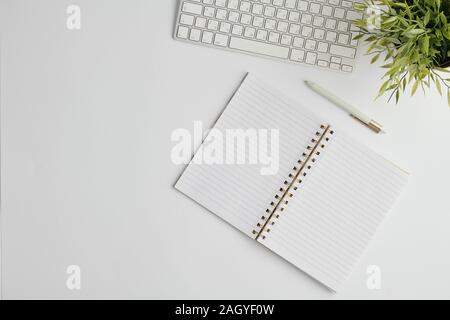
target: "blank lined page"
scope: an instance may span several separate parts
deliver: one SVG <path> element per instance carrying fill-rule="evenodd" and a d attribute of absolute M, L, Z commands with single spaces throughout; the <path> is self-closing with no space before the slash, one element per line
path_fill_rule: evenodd
<path fill-rule="evenodd" d="M 260 242 L 287 260 L 335 291 L 349 275 L 380 223 L 391 207 L 407 181 L 408 174 L 372 151 L 344 134 L 335 130 L 305 178 L 286 207 L 265 239 L 259 238 Z"/>
<path fill-rule="evenodd" d="M 279 143 L 278 158 L 275 163 L 278 168 L 273 174 L 263 175 L 260 170 L 269 166 L 261 163 L 252 164 L 248 161 L 244 164 L 197 164 L 201 158 L 206 142 L 201 146 L 191 162 L 175 185 L 177 189 L 251 237 L 255 237 L 252 232 L 277 192 L 308 143 L 323 122 L 304 108 L 285 98 L 285 95 L 269 87 L 249 74 L 239 88 L 218 120 L 214 128 L 222 132 L 231 129 L 253 130 L 258 129 L 277 130 L 279 135 Z M 237 152 L 239 147 L 236 143 L 234 149 L 226 148 L 224 154 Z M 270 150 L 271 136 L 267 134 L 268 140 L 265 145 Z M 259 148 L 265 142 L 258 139 L 257 144 Z M 248 157 L 250 150 L 247 146 L 244 151 Z M 204 141 L 212 141 L 209 135 Z"/>

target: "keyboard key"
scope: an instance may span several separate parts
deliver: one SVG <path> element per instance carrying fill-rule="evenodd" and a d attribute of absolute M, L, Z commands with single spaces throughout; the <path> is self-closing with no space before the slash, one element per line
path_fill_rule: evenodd
<path fill-rule="evenodd" d="M 251 25 L 252 16 L 247 14 L 242 14 L 241 18 L 240 22 L 241 20 L 241 23 L 249 25 L 250 23 Z"/>
<path fill-rule="evenodd" d="M 270 17 L 274 17 L 275 15 L 275 11 L 277 10 L 273 7 L 267 6 L 265 9 L 264 14 L 265 16 Z"/>
<path fill-rule="evenodd" d="M 289 15 L 289 21 L 294 22 L 298 22 L 300 18 L 300 14 L 298 12 L 292 11 L 291 11 Z"/>
<path fill-rule="evenodd" d="M 252 13 L 256 14 L 257 15 L 262 15 L 263 11 L 263 7 L 264 8 L 261 4 L 254 4 L 253 6 Z"/>
<path fill-rule="evenodd" d="M 185 14 L 181 14 L 180 19 L 180 24 L 182 24 L 192 26 L 194 23 L 194 16 L 189 15 Z"/>
<path fill-rule="evenodd" d="M 341 44 L 348 44 L 349 39 L 349 35 L 345 34 L 339 34 L 338 39 L 338 43 Z"/>
<path fill-rule="evenodd" d="M 308 14 L 302 14 L 301 19 L 301 23 L 306 24 L 311 24 L 312 22 L 312 16 Z"/>
<path fill-rule="evenodd" d="M 329 6 L 323 6 L 322 9 L 322 15 L 327 16 L 332 16 L 332 12 L 333 8 Z"/>
<path fill-rule="evenodd" d="M 179 26 L 178 28 L 177 37 L 179 38 L 186 39 L 188 38 L 189 30 L 188 28 L 183 26 Z"/>
<path fill-rule="evenodd" d="M 239 1 L 237 0 L 228 0 L 228 8 L 233 10 L 237 10 L 238 9 Z"/>
<path fill-rule="evenodd" d="M 323 67 L 328 67 L 328 64 L 330 64 L 326 61 L 322 60 L 318 60 L 317 63 L 318 66 Z"/>
<path fill-rule="evenodd" d="M 221 7 L 225 7 L 226 3 L 226 0 L 216 0 L 216 6 Z"/>
<path fill-rule="evenodd" d="M 265 25 L 265 27 L 266 29 L 275 30 L 276 22 L 276 21 L 271 19 L 267 19 Z"/>
<path fill-rule="evenodd" d="M 330 61 L 330 57 L 332 57 L 327 53 L 325 53 L 317 51 L 317 60 L 321 60 L 329 62 Z"/>
<path fill-rule="evenodd" d="M 206 7 L 204 10 L 204 16 L 212 18 L 213 17 L 215 17 L 215 8 L 211 7 Z"/>
<path fill-rule="evenodd" d="M 331 57 L 331 62 L 339 64 L 341 64 L 342 60 L 340 57 Z"/>
<path fill-rule="evenodd" d="M 349 58 L 354 58 L 356 53 L 356 49 L 343 46 L 341 46 L 332 44 L 330 47 L 330 52 L 332 55 L 336 55 Z"/>
<path fill-rule="evenodd" d="M 277 16 L 277 18 L 282 20 L 286 20 L 288 15 L 288 11 L 284 9 L 278 9 L 277 12 L 276 18 Z"/>
<path fill-rule="evenodd" d="M 281 21 L 278 23 L 277 30 L 284 33 L 287 32 L 289 25 L 288 23 L 284 21 Z"/>
<path fill-rule="evenodd" d="M 263 27 L 264 23 L 264 18 L 260 17 L 254 17 L 253 21 L 253 25 L 256 27 L 260 27 L 259 28 Z"/>
<path fill-rule="evenodd" d="M 215 45 L 225 47 L 229 44 L 228 43 L 229 36 L 221 34 L 216 34 L 215 36 L 214 43 Z"/>
<path fill-rule="evenodd" d="M 271 32 L 270 31 L 268 40 L 271 42 L 278 43 L 280 36 L 280 34 L 275 32 Z"/>
<path fill-rule="evenodd" d="M 342 32 L 346 32 L 348 30 L 349 24 L 348 22 L 343 21 L 339 21 L 338 24 L 337 30 Z"/>
<path fill-rule="evenodd" d="M 352 72 L 353 68 L 352 66 L 346 65 L 342 65 L 341 70 L 345 72 Z"/>
<path fill-rule="evenodd" d="M 218 30 L 219 24 L 219 22 L 215 20 L 210 20 L 209 19 L 207 28 L 211 30 Z"/>
<path fill-rule="evenodd" d="M 226 22 L 222 22 L 220 26 L 220 31 L 224 33 L 229 33 L 231 29 L 231 24 Z"/>
<path fill-rule="evenodd" d="M 201 31 L 197 29 L 192 29 L 190 33 L 190 37 L 189 38 L 194 41 L 200 41 L 201 35 Z"/>
<path fill-rule="evenodd" d="M 335 8 L 334 13 L 334 17 L 335 17 L 339 19 L 340 19 L 344 18 L 345 12 L 345 10 L 341 8 Z"/>
<path fill-rule="evenodd" d="M 337 21 L 333 19 L 327 19 L 325 25 L 326 28 L 331 29 L 335 29 L 336 27 L 336 25 Z"/>
<path fill-rule="evenodd" d="M 300 27 L 301 29 L 300 25 L 296 24 L 291 24 L 290 26 L 289 33 L 294 34 L 298 34 L 296 35 L 300 34 Z"/>
<path fill-rule="evenodd" d="M 303 47 L 305 39 L 300 37 L 295 37 L 294 39 L 293 46 L 300 48 Z"/>
<path fill-rule="evenodd" d="M 240 15 L 238 12 L 234 12 L 234 11 L 229 13 L 228 20 L 231 22 L 235 22 L 235 23 L 239 21 Z"/>
<path fill-rule="evenodd" d="M 314 32 L 314 38 L 317 39 L 324 39 L 325 35 L 325 31 L 321 29 L 315 29 Z"/>
<path fill-rule="evenodd" d="M 306 40 L 305 44 L 305 48 L 312 51 L 315 50 L 316 46 L 316 41 L 314 40 L 309 39 L 307 40 Z"/>
<path fill-rule="evenodd" d="M 285 5 L 286 8 L 293 9 L 295 8 L 297 0 L 286 0 Z"/>
<path fill-rule="evenodd" d="M 242 1 L 240 6 L 240 10 L 244 12 L 250 12 L 251 6 L 251 4 L 250 3 L 246 1 Z"/>
<path fill-rule="evenodd" d="M 319 42 L 317 49 L 319 52 L 323 52 L 324 53 L 328 51 L 328 45 L 329 47 L 328 43 L 323 42 Z"/>
<path fill-rule="evenodd" d="M 250 38 L 254 38 L 256 34 L 256 29 L 252 27 L 246 27 L 244 32 L 244 36 Z"/>
<path fill-rule="evenodd" d="M 231 37 L 230 44 L 230 48 L 249 52 L 253 53 L 266 55 L 284 59 L 287 59 L 289 54 L 289 48 L 260 42 L 256 41 L 239 38 Z"/>
<path fill-rule="evenodd" d="M 337 37 L 337 33 L 336 33 L 332 31 L 327 31 L 326 38 L 326 40 L 332 42 L 336 42 Z"/>
<path fill-rule="evenodd" d="M 290 46 L 292 42 L 292 36 L 284 34 L 281 37 L 281 44 L 283 45 Z"/>
<path fill-rule="evenodd" d="M 322 27 L 324 24 L 324 18 L 320 16 L 315 16 L 313 21 L 313 25 L 318 27 Z"/>
<path fill-rule="evenodd" d="M 342 1 L 341 5 L 345 7 L 350 8 L 352 7 L 352 2 L 350 1 Z"/>
<path fill-rule="evenodd" d="M 311 37 L 312 35 L 313 30 L 312 28 L 308 26 L 304 26 L 302 29 L 302 35 L 306 37 Z"/>
<path fill-rule="evenodd" d="M 206 27 L 207 19 L 202 17 L 197 17 L 196 20 L 195 24 L 197 28 L 198 27 L 200 28 L 204 28 Z"/>
<path fill-rule="evenodd" d="M 317 54 L 313 52 L 308 52 L 306 55 L 306 57 L 305 62 L 309 64 L 315 64 L 317 59 Z"/>
<path fill-rule="evenodd" d="M 257 39 L 265 41 L 266 39 L 267 41 L 268 32 L 269 31 L 263 30 L 258 30 L 256 37 Z"/>
<path fill-rule="evenodd" d="M 203 43 L 212 44 L 213 39 L 214 35 L 212 32 L 206 31 L 204 33 L 203 31 L 202 41 Z"/>
<path fill-rule="evenodd" d="M 232 34 L 236 35 L 241 36 L 243 32 L 243 26 L 239 25 L 234 25 L 232 30 Z"/>
<path fill-rule="evenodd" d="M 188 2 L 184 2 L 182 7 L 182 11 L 185 12 L 193 14 L 199 15 L 202 13 L 203 7 L 202 5 L 194 4 Z"/>
<path fill-rule="evenodd" d="M 218 9 L 216 13 L 216 18 L 221 20 L 225 20 L 227 17 L 227 11 L 223 9 Z"/>
<path fill-rule="evenodd" d="M 306 1 L 300 0 L 302 1 L 299 1 L 298 5 L 298 9 L 301 11 L 307 11 L 308 9 L 308 2 Z"/>
<path fill-rule="evenodd" d="M 301 50 L 292 49 L 291 55 L 290 58 L 291 60 L 301 62 L 303 61 L 305 55 L 305 51 Z"/>
<path fill-rule="evenodd" d="M 320 4 L 312 2 L 311 4 L 310 2 L 309 12 L 314 13 L 312 14 L 317 14 L 319 13 L 321 8 Z"/>
<path fill-rule="evenodd" d="M 332 63 L 330 63 L 330 69 L 335 70 L 340 70 L 341 67 L 340 64 Z"/>

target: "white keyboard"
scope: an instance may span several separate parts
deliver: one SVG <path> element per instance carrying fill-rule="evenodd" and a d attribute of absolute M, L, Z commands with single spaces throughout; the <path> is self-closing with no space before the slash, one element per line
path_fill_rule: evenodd
<path fill-rule="evenodd" d="M 348 72 L 353 70 L 358 42 L 351 38 L 357 34 L 357 29 L 351 23 L 355 20 L 360 19 L 361 15 L 352 9 L 353 0 L 181 0 L 175 31 L 175 38 L 204 45 L 276 58 L 288 62 L 308 64 L 327 69 Z"/>

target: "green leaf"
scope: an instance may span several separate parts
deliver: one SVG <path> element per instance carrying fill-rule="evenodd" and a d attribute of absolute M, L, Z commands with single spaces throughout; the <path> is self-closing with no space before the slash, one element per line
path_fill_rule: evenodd
<path fill-rule="evenodd" d="M 436 88 L 437 90 L 440 95 L 442 96 L 442 92 L 441 83 L 439 79 L 438 78 L 436 82 L 435 80 Z"/>
<path fill-rule="evenodd" d="M 353 24 L 358 27 L 365 27 L 367 26 L 367 22 L 363 20 L 358 20 L 353 23 Z"/>
<path fill-rule="evenodd" d="M 370 62 L 372 64 L 376 62 L 380 56 L 380 53 L 379 53 L 374 56 L 372 58 Z"/>
<path fill-rule="evenodd" d="M 355 3 L 354 5 L 353 3 L 353 8 L 357 10 L 365 11 L 367 9 L 367 5 L 363 4 Z"/>
<path fill-rule="evenodd" d="M 406 9 L 407 7 L 408 6 L 404 3 L 398 2 L 394 2 L 390 4 L 394 7 L 400 7 Z"/>
<path fill-rule="evenodd" d="M 450 40 L 450 30 L 447 28 L 443 28 L 442 31 L 443 36 L 447 39 Z"/>
<path fill-rule="evenodd" d="M 435 70 L 446 73 L 450 73 L 450 70 L 445 68 L 435 67 L 434 68 Z"/>
<path fill-rule="evenodd" d="M 421 51 L 426 55 L 430 54 L 429 53 L 429 39 L 430 39 L 428 35 L 425 35 L 425 36 L 421 38 Z"/>
<path fill-rule="evenodd" d="M 396 21 L 397 21 L 398 17 L 399 16 L 391 16 L 391 17 L 383 21 L 383 24 L 390 24 Z"/>
<path fill-rule="evenodd" d="M 390 82 L 390 80 L 386 80 L 388 81 L 385 81 L 382 85 L 379 90 L 379 96 L 383 95 L 385 93 L 388 86 Z"/>
<path fill-rule="evenodd" d="M 426 25 L 427 27 L 427 23 L 428 24 L 430 20 L 431 12 L 432 11 L 428 10 L 424 17 L 423 23 L 425 27 Z"/>
<path fill-rule="evenodd" d="M 413 37 L 420 34 L 424 33 L 424 30 L 423 29 L 419 29 L 415 28 L 416 29 L 412 29 L 406 32 L 405 31 L 405 36 L 409 37 Z"/>
<path fill-rule="evenodd" d="M 443 25 L 447 25 L 447 19 L 444 13 L 442 11 L 440 14 L 440 19 Z"/>
<path fill-rule="evenodd" d="M 413 97 L 416 92 L 418 87 L 419 81 L 416 80 L 413 85 L 411 93 L 411 97 L 412 95 Z"/>

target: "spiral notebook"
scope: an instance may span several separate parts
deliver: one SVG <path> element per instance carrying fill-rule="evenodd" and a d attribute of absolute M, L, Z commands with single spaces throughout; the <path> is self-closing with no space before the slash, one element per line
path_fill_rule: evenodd
<path fill-rule="evenodd" d="M 263 170 L 269 167 L 268 163 L 244 164 L 206 164 L 200 160 L 204 155 L 205 141 L 201 146 L 177 182 L 175 188 L 320 282 L 336 292 L 349 275 L 381 222 L 391 208 L 407 181 L 408 173 L 318 117 L 300 104 L 290 100 L 284 95 L 252 75 L 247 75 L 214 126 L 216 132 L 225 132 L 230 129 L 253 130 L 259 128 L 278 131 L 278 145 L 270 142 L 276 142 L 277 136 L 272 134 L 267 144 L 278 146 L 277 170 L 272 174 L 262 174 Z M 232 150 L 245 147 L 244 153 L 248 155 L 250 147 L 236 144 Z M 205 139 L 210 138 L 211 132 Z"/>

